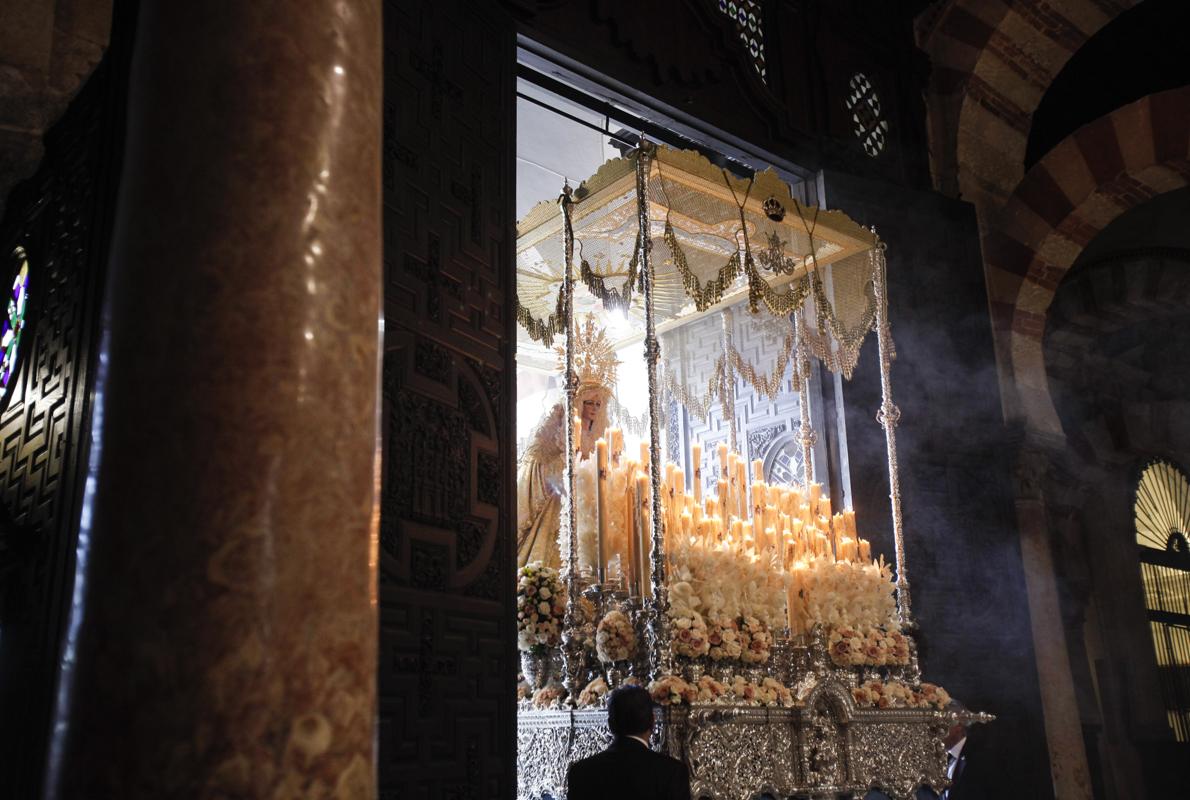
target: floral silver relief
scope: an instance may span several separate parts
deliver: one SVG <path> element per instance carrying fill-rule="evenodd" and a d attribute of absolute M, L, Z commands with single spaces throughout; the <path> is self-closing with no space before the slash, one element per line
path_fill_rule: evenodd
<path fill-rule="evenodd" d="M 990 715 L 906 708 L 859 708 L 851 701 L 849 677 L 837 671 L 819 676 L 803 705 L 792 708 L 718 705 L 672 706 L 659 711 L 653 739 L 654 748 L 684 761 L 690 769 L 692 797 L 716 800 L 751 800 L 755 795 L 827 797 L 842 795 L 863 796 L 869 789 L 880 789 L 896 800 L 910 800 L 918 787 L 946 788 L 947 756 L 942 738 L 953 723 L 990 722 Z M 603 709 L 571 711 L 538 711 L 522 709 L 518 719 L 518 800 L 538 800 L 547 794 L 558 800 L 566 797 L 565 772 L 570 763 L 603 750 L 612 739 Z"/>

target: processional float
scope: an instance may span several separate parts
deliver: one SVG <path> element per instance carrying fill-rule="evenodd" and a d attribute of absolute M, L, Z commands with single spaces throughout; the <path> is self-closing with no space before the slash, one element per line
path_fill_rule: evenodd
<path fill-rule="evenodd" d="M 689 764 L 695 799 L 861 796 L 872 788 L 902 799 L 924 785 L 938 791 L 949 785 L 946 735 L 956 726 L 993 719 L 961 708 L 939 687 L 922 681 L 916 655 L 906 567 L 890 368 L 894 353 L 889 323 L 884 248 L 877 235 L 838 213 L 805 206 L 771 169 L 743 179 L 714 166 L 701 154 L 645 144 L 608 163 L 578 188 L 535 207 L 517 227 L 518 318 L 525 341 L 517 358 L 548 365 L 556 347 L 564 397 L 522 461 L 518 530 L 518 630 L 523 670 L 518 715 L 518 798 L 564 797 L 567 765 L 603 749 L 611 740 L 603 704 L 609 688 L 639 682 L 661 703 L 654 745 Z M 813 360 L 850 378 L 864 338 L 876 330 L 883 400 L 877 413 L 887 444 L 894 565 L 874 558 L 851 509 L 836 512 L 815 477 L 809 391 Z M 762 465 L 739 453 L 734 393 L 738 380 L 769 399 L 798 392 L 802 481 L 766 484 Z M 724 320 L 717 353 L 696 389 L 684 384 L 664 358 L 659 336 L 718 314 Z M 615 427 L 598 430 L 599 403 L 609 404 L 618 350 L 641 346 L 648 403 L 639 419 L 619 408 Z M 663 394 L 700 419 L 719 413 L 723 441 L 704 455 L 701 442 L 682 441 L 666 463 L 661 448 Z M 769 364 L 756 365 L 732 343 L 732 314 L 764 324 L 777 347 Z M 624 445 L 625 428 L 641 435 L 638 459 Z M 618 334 L 602 330 L 611 316 L 619 318 Z M 556 454 L 555 478 L 543 467 Z"/>

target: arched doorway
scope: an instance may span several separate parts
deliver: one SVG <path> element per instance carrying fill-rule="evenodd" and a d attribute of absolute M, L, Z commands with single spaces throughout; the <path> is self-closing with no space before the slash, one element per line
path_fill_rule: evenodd
<path fill-rule="evenodd" d="M 1170 727 L 1179 743 L 1190 741 L 1190 549 L 1186 533 L 1190 530 L 1190 482 L 1182 471 L 1168 461 L 1157 460 L 1144 467 L 1137 485 L 1134 505 L 1135 529 L 1146 607 L 1160 680 L 1160 689 Z"/>

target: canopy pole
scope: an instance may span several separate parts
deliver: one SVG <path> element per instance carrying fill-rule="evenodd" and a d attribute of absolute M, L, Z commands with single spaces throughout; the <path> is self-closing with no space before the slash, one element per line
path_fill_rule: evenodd
<path fill-rule="evenodd" d="M 900 411 L 893 401 L 891 386 L 891 364 L 895 354 L 888 314 L 888 295 L 883 243 L 878 238 L 869 253 L 876 304 L 876 323 L 881 379 L 882 403 L 876 418 L 885 431 L 890 494 L 889 494 L 894 536 L 898 613 L 902 626 L 911 626 L 911 609 L 910 588 L 907 576 L 895 430 L 900 418 Z"/>

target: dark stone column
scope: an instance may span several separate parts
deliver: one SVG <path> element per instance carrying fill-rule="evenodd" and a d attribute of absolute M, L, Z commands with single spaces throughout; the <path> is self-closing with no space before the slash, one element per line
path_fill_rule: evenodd
<path fill-rule="evenodd" d="M 373 502 L 381 274 L 380 191 L 381 12 L 379 0 L 206 0 L 200 3 L 142 3 L 129 96 L 127 147 L 111 258 L 106 353 L 97 388 L 92 486 L 83 516 L 83 601 L 74 608 L 77 642 L 69 642 L 49 786 L 54 797 L 193 798 L 371 797 L 374 793 L 374 717 L 376 638 Z"/>

